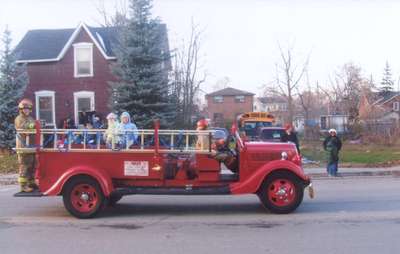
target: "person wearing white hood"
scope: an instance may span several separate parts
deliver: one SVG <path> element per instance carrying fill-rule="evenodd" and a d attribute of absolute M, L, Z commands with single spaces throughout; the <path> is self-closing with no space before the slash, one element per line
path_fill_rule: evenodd
<path fill-rule="evenodd" d="M 136 125 L 132 122 L 131 123 L 131 118 L 128 112 L 123 112 L 120 117 L 121 121 L 120 126 L 120 130 L 123 135 L 122 141 L 123 147 L 124 148 L 128 148 L 133 144 L 136 142 L 138 134 L 137 130 L 138 130 Z"/>
<path fill-rule="evenodd" d="M 107 145 L 113 149 L 114 149 L 116 144 L 117 146 L 119 142 L 118 132 L 120 128 L 120 125 L 117 119 L 117 115 L 113 113 L 109 113 L 106 118 L 107 120 L 107 129 L 104 134 L 104 139 Z"/>

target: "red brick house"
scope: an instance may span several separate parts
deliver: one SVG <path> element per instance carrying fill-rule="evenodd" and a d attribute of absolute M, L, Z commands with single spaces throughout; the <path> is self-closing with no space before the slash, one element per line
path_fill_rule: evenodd
<path fill-rule="evenodd" d="M 52 127 L 56 126 L 61 127 L 61 121 L 68 117 L 74 119 L 76 125 L 82 124 L 81 112 L 96 112 L 104 117 L 110 110 L 108 106 L 110 93 L 108 82 L 116 79 L 111 72 L 110 66 L 116 59 L 113 50 L 117 41 L 117 29 L 113 27 L 90 27 L 82 23 L 76 29 L 29 30 L 14 51 L 18 54 L 18 63 L 26 63 L 29 79 L 29 83 L 24 96 L 31 99 L 34 103 L 34 114 L 37 119 L 44 120 L 47 126 Z M 162 31 L 165 35 L 165 47 L 169 51 L 166 26 L 162 24 Z"/>
<path fill-rule="evenodd" d="M 366 121 L 370 120 L 389 121 L 396 121 L 396 122 L 400 120 L 400 92 L 389 92 L 383 95 L 379 95 L 378 93 L 372 95 L 370 99 L 374 100 L 374 102 L 370 104 L 369 100 L 365 94 L 361 98 L 359 109 L 359 114 L 361 119 Z"/>
<path fill-rule="evenodd" d="M 208 118 L 211 119 L 214 125 L 223 127 L 227 124 L 231 123 L 236 120 L 237 116 L 245 112 L 253 112 L 253 100 L 254 94 L 252 93 L 229 87 L 206 95 L 207 107 Z"/>

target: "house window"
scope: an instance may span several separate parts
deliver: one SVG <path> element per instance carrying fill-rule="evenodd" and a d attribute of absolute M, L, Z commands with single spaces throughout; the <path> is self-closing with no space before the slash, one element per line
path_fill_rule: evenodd
<path fill-rule="evenodd" d="M 221 113 L 215 113 L 214 112 L 213 117 L 214 122 L 222 122 L 223 120 L 223 114 Z"/>
<path fill-rule="evenodd" d="M 93 76 L 93 44 L 91 43 L 77 43 L 79 44 L 74 44 L 74 76 L 77 77 L 89 77 Z"/>
<path fill-rule="evenodd" d="M 235 96 L 235 103 L 244 103 L 245 101 L 245 96 L 241 95 L 237 96 Z"/>
<path fill-rule="evenodd" d="M 393 105 L 393 110 L 395 111 L 399 111 L 400 108 L 399 105 L 400 107 L 399 103 L 400 102 L 394 102 Z"/>
<path fill-rule="evenodd" d="M 36 114 L 36 118 L 45 122 L 45 125 L 48 126 L 50 125 L 54 127 L 55 125 L 55 92 L 53 91 L 36 91 L 35 94 Z"/>
<path fill-rule="evenodd" d="M 223 103 L 223 96 L 214 96 L 213 99 L 215 103 Z"/>
<path fill-rule="evenodd" d="M 90 117 L 93 113 L 95 109 L 95 96 L 94 92 L 90 91 L 81 91 L 79 92 L 75 92 L 74 95 L 74 106 L 75 124 L 76 122 L 78 127 L 84 127 L 89 121 Z"/>
<path fill-rule="evenodd" d="M 320 121 L 320 128 L 323 130 L 327 129 L 327 117 L 323 116 L 321 116 Z"/>

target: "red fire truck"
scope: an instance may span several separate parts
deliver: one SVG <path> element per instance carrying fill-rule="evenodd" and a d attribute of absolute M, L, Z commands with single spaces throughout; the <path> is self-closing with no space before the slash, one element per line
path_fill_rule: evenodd
<path fill-rule="evenodd" d="M 311 180 L 303 171 L 299 154 L 293 144 L 285 143 L 244 142 L 234 127 L 226 142 L 218 141 L 219 146 L 214 146 L 213 131 L 177 130 L 161 130 L 156 123 L 154 129 L 138 130 L 133 133 L 115 133 L 110 145 L 103 142 L 104 129 L 41 129 L 39 123 L 35 131 L 17 130 L 17 138 L 35 138 L 36 146 L 17 148 L 22 150 L 35 149 L 38 163 L 36 178 L 39 185 L 39 191 L 31 193 L 18 193 L 14 196 L 62 196 L 65 207 L 73 216 L 80 218 L 94 217 L 106 206 L 118 202 L 124 195 L 141 194 L 185 195 L 220 195 L 257 194 L 264 207 L 272 213 L 291 213 L 302 203 L 304 190 L 307 186 L 311 196 L 313 192 Z M 205 138 L 209 140 L 207 147 L 195 147 L 198 138 Z M 134 142 L 122 142 L 126 136 L 136 136 Z M 223 161 L 217 159 L 221 152 L 225 153 Z M 225 145 L 232 142 L 236 142 L 236 147 Z"/>

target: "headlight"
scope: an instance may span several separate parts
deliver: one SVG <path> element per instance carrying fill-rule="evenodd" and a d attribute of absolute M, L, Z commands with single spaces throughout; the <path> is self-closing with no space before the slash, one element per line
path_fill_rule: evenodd
<path fill-rule="evenodd" d="M 288 158 L 288 154 L 286 152 L 282 152 L 281 155 L 281 160 L 287 160 Z"/>

